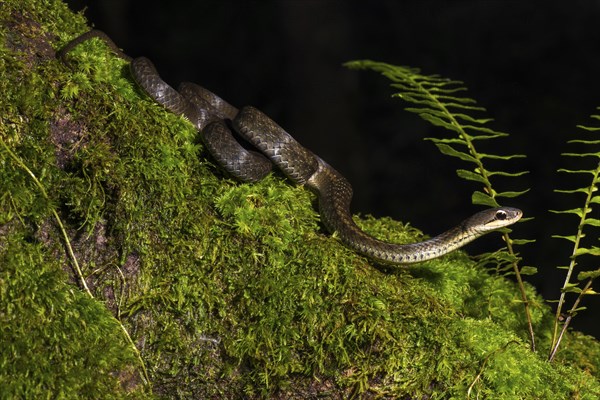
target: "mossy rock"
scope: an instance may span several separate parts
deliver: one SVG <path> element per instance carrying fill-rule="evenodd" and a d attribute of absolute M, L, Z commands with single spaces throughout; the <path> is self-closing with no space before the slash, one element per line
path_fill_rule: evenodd
<path fill-rule="evenodd" d="M 0 5 L 2 121 L 0 128 L 0 398 L 263 398 L 485 398 L 592 399 L 600 397 L 600 345 L 592 338 L 570 331 L 554 364 L 545 361 L 546 350 L 531 353 L 519 292 L 512 282 L 478 267 L 462 251 L 411 268 L 382 268 L 351 252 L 321 227 L 312 194 L 275 173 L 258 184 L 238 184 L 214 166 L 190 123 L 165 111 L 142 94 L 132 82 L 127 65 L 98 40 L 84 43 L 71 53 L 69 67 L 55 59 L 55 50 L 89 27 L 61 2 L 7 0 Z M 389 219 L 356 218 L 363 229 L 386 240 L 406 243 L 424 237 L 415 229 Z M 548 349 L 553 317 L 541 298 L 528 286 L 539 349 Z"/>

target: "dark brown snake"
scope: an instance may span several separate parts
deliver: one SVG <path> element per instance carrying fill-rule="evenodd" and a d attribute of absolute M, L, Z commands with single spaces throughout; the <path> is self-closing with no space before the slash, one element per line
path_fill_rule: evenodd
<path fill-rule="evenodd" d="M 274 163 L 291 181 L 309 188 L 317 194 L 322 221 L 330 232 L 336 232 L 343 243 L 358 252 L 380 262 L 399 264 L 415 263 L 438 257 L 456 249 L 491 231 L 513 224 L 521 218 L 523 211 L 510 207 L 492 208 L 476 213 L 448 231 L 423 242 L 408 244 L 394 244 L 379 240 L 362 231 L 353 221 L 350 211 L 352 187 L 342 175 L 316 155 L 301 145 L 289 134 L 259 110 L 248 106 L 238 110 L 211 92 L 193 83 L 182 83 L 177 91 L 162 80 L 151 62 L 145 57 L 132 58 L 123 53 L 105 33 L 93 29 L 71 41 L 58 52 L 59 58 L 65 60 L 66 54 L 79 44 L 93 37 L 97 37 L 105 41 L 118 56 L 130 62 L 131 72 L 136 82 L 150 97 L 173 113 L 186 117 L 198 130 L 207 149 L 223 168 L 238 179 L 248 182 L 255 182 L 266 176 Z M 239 144 L 230 131 L 227 122 L 246 140 L 261 153 L 248 151 Z"/>

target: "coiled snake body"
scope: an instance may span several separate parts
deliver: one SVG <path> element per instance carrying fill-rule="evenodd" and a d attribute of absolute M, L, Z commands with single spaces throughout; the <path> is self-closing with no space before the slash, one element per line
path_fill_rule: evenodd
<path fill-rule="evenodd" d="M 133 59 L 120 51 L 108 36 L 101 31 L 93 30 L 74 39 L 59 51 L 58 56 L 64 60 L 67 53 L 80 43 L 93 37 L 100 37 L 121 57 L 131 62 L 131 72 L 136 82 L 148 95 L 173 113 L 185 116 L 199 131 L 208 150 L 222 167 L 238 179 L 249 182 L 258 181 L 268 174 L 273 163 L 289 178 L 297 184 L 305 185 L 317 194 L 322 221 L 331 232 L 336 232 L 343 243 L 360 253 L 383 263 L 405 264 L 419 262 L 438 257 L 454 250 L 489 232 L 512 224 L 521 218 L 522 212 L 517 208 L 505 207 L 488 209 L 475 214 L 448 231 L 423 242 L 408 244 L 394 244 L 379 240 L 362 231 L 353 221 L 350 211 L 352 187 L 342 175 L 319 157 L 298 143 L 294 138 L 268 117 L 257 109 L 248 106 L 238 110 L 206 89 L 192 83 L 182 83 L 177 91 L 162 80 L 151 62 L 143 57 Z M 239 134 L 257 149 L 260 153 L 248 151 L 239 144 L 228 127 L 228 120 Z"/>

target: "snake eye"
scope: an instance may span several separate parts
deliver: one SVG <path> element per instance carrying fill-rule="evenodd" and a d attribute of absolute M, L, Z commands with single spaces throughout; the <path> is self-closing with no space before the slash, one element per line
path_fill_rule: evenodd
<path fill-rule="evenodd" d="M 508 216 L 506 212 L 502 210 L 498 210 L 496 213 L 496 219 L 499 220 L 506 220 Z"/>

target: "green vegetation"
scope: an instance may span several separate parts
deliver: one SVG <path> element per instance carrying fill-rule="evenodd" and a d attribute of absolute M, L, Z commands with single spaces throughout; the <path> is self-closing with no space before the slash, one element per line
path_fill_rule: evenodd
<path fill-rule="evenodd" d="M 378 269 L 321 230 L 311 194 L 275 173 L 257 184 L 240 184 L 230 179 L 210 162 L 191 125 L 147 99 L 133 84 L 124 61 L 114 56 L 100 40 L 87 41 L 72 52 L 69 68 L 54 58 L 54 51 L 88 28 L 82 17 L 73 14 L 59 1 L 5 1 L 0 9 L 0 88 L 4 95 L 0 101 L 0 313 L 0 398 L 242 398 L 371 397 L 394 398 L 597 398 L 600 394 L 600 344 L 588 336 L 566 331 L 554 364 L 529 349 L 528 319 L 522 314 L 522 296 L 511 281 L 488 273 L 460 252 L 411 268 Z M 554 316 L 534 290 L 524 282 L 520 289 L 526 294 L 539 349 L 551 347 Z M 385 240 L 407 242 L 422 239 L 422 233 L 395 220 L 356 218 L 361 228 Z"/>
<path fill-rule="evenodd" d="M 457 176 L 483 186 L 484 192 L 474 191 L 472 198 L 473 203 L 498 208 L 497 198 L 514 198 L 522 195 L 529 190 L 497 192 L 490 179 L 495 176 L 514 178 L 524 175 L 527 171 L 511 172 L 488 169 L 484 162 L 497 161 L 509 161 L 524 155 L 508 155 L 486 154 L 478 151 L 475 144 L 509 136 L 484 126 L 493 120 L 473 115 L 485 113 L 485 109 L 476 105 L 476 101 L 470 98 L 456 96 L 460 92 L 467 91 L 462 82 L 443 78 L 437 75 L 423 75 L 416 69 L 365 60 L 347 63 L 350 68 L 370 69 L 379 72 L 393 82 L 391 86 L 400 91 L 393 95 L 416 107 L 406 107 L 407 111 L 415 113 L 425 120 L 453 134 L 450 138 L 427 138 L 435 143 L 441 153 L 457 158 L 472 165 L 473 170 L 458 169 Z M 564 194 L 585 194 L 584 205 L 577 208 L 552 212 L 562 214 L 576 214 L 580 220 L 575 235 L 555 235 L 555 237 L 574 243 L 570 262 L 567 267 L 559 267 L 567 270 L 565 281 L 558 302 L 548 360 L 553 361 L 563 336 L 573 316 L 587 307 L 578 307 L 584 296 L 598 294 L 592 288 L 592 283 L 600 274 L 600 269 L 581 271 L 578 277 L 578 281 L 587 281 L 582 289 L 578 283 L 572 283 L 571 277 L 581 255 L 600 256 L 600 247 L 593 244 L 588 247 L 583 247 L 584 230 L 600 226 L 600 220 L 589 216 L 596 204 L 600 204 L 600 196 L 595 195 L 600 178 L 600 152 L 595 151 L 600 142 L 595 137 L 568 141 L 582 147 L 579 152 L 564 153 L 563 156 L 595 159 L 589 165 L 592 169 L 560 169 L 559 172 L 580 175 L 592 175 L 592 180 L 582 182 L 585 187 L 555 191 Z M 494 263 L 498 273 L 509 271 L 516 277 L 526 315 L 531 349 L 536 351 L 535 336 L 531 315 L 530 305 L 521 275 L 537 273 L 537 268 L 529 266 L 519 267 L 520 260 L 513 246 L 531 243 L 535 240 L 513 239 L 509 236 L 510 229 L 505 229 L 503 238 L 507 248 L 481 256 L 485 264 Z M 578 294 L 564 322 L 560 322 L 567 292 Z M 600 126 L 577 126 L 588 134 L 600 131 Z M 600 120 L 600 115 L 591 115 L 592 120 Z"/>

